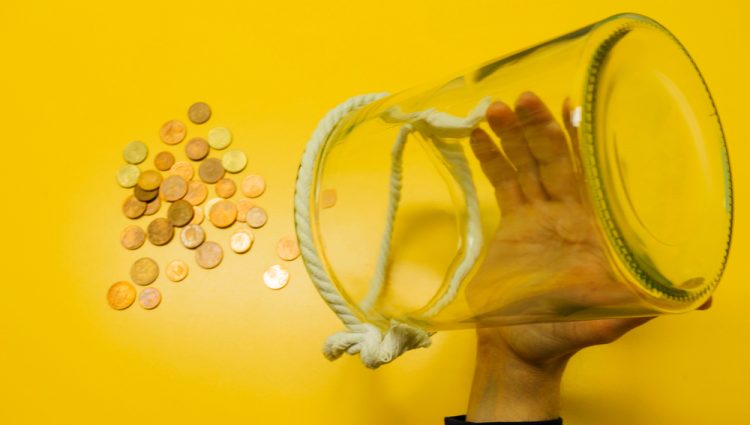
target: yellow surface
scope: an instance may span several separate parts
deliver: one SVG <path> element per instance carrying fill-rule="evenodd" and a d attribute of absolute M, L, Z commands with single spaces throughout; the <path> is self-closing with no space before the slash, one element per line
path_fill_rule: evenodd
<path fill-rule="evenodd" d="M 293 181 L 302 147 L 321 115 L 347 96 L 383 90 L 397 91 L 560 34 L 623 10 L 651 15 L 676 33 L 693 55 L 708 80 L 725 126 L 735 176 L 737 217 L 734 247 L 727 272 L 711 311 L 661 318 L 610 346 L 588 349 L 573 359 L 564 382 L 563 417 L 571 424 L 697 424 L 750 421 L 746 403 L 750 352 L 748 302 L 750 215 L 745 206 L 750 169 L 746 109 L 749 34 L 745 7 L 738 1 L 712 1 L 686 5 L 685 1 L 579 2 L 421 1 L 264 3 L 184 1 L 162 2 L 17 2 L 0 6 L 0 116 L 2 120 L 2 288 L 0 310 L 0 423 L 114 424 L 119 423 L 440 424 L 444 415 L 464 413 L 473 365 L 473 334 L 470 330 L 439 333 L 432 348 L 415 352 L 373 373 L 351 357 L 330 364 L 319 352 L 324 337 L 341 326 L 313 289 L 299 259 L 289 266 L 293 278 L 284 290 L 275 292 L 262 286 L 262 271 L 274 261 L 274 240 L 292 230 Z M 210 272 L 198 270 L 192 257 L 176 244 L 129 253 L 118 245 L 118 234 L 127 221 L 118 209 L 125 192 L 113 179 L 126 142 L 143 138 L 156 153 L 159 127 L 166 119 L 185 118 L 188 105 L 201 99 L 214 108 L 210 125 L 225 125 L 233 131 L 233 146 L 249 153 L 248 171 L 266 176 L 269 190 L 260 198 L 271 219 L 259 232 L 253 250 L 242 258 L 228 251 L 224 264 Z M 161 277 L 155 285 L 164 291 L 163 305 L 150 313 L 136 306 L 118 313 L 104 303 L 107 286 L 126 277 L 130 263 L 142 254 L 153 255 L 163 264 L 172 257 L 186 259 L 192 270 L 185 282 L 174 284 Z M 189 135 L 208 131 L 188 124 Z"/>

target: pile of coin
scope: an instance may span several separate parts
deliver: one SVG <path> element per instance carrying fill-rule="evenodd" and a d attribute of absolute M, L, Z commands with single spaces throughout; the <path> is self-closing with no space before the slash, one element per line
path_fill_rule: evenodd
<path fill-rule="evenodd" d="M 195 262 L 204 269 L 215 269 L 224 259 L 224 251 L 220 243 L 206 240 L 206 231 L 202 224 L 206 219 L 217 229 L 227 229 L 237 225 L 228 242 L 229 248 L 239 255 L 249 251 L 255 239 L 253 230 L 263 227 L 269 219 L 266 211 L 254 201 L 266 191 L 266 183 L 262 176 L 251 174 L 236 182 L 233 177 L 247 167 L 247 157 L 242 150 L 226 150 L 232 142 L 231 131 L 224 127 L 214 127 L 207 132 L 207 137 L 193 137 L 184 144 L 185 160 L 178 160 L 173 153 L 166 150 L 158 152 L 153 158 L 153 168 L 143 170 L 138 166 L 148 159 L 149 149 L 145 143 L 138 141 L 128 142 L 123 151 L 124 165 L 119 168 L 116 178 L 119 185 L 133 191 L 125 199 L 121 208 L 124 215 L 134 221 L 150 217 L 145 229 L 137 224 L 127 225 L 120 234 L 121 245 L 128 250 L 137 250 L 147 242 L 157 246 L 164 246 L 176 238 L 187 249 L 194 251 Z M 159 266 L 152 258 L 142 256 L 131 265 L 130 280 L 141 287 L 151 285 L 159 275 Z M 109 288 L 108 301 L 112 308 L 122 310 L 133 304 L 137 294 L 136 287 L 127 281 L 118 281 Z M 187 137 L 187 126 L 181 120 L 170 120 L 163 124 L 158 135 L 163 143 L 172 146 L 178 145 Z M 277 241 L 277 256 L 285 261 L 292 261 L 301 255 L 295 237 L 286 234 Z M 288 272 L 278 265 L 273 265 L 263 275 L 264 282 L 269 288 L 279 289 L 285 286 L 289 278 Z M 173 259 L 165 266 L 165 275 L 171 282 L 182 282 L 189 274 L 188 264 L 179 259 Z M 157 308 L 161 301 L 161 292 L 153 286 L 143 289 L 137 297 L 140 305 L 147 309 Z M 188 119 L 195 124 L 204 124 L 210 119 L 211 109 L 206 103 L 197 102 L 188 109 Z M 215 151 L 224 151 L 220 158 L 208 156 Z M 208 199 L 209 189 L 212 185 L 216 197 Z M 161 217 L 155 217 L 164 208 L 167 212 Z M 196 174 L 193 163 L 199 166 Z"/>

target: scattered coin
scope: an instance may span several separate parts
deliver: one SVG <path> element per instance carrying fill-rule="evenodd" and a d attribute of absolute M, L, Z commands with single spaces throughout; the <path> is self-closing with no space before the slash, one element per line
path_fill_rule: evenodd
<path fill-rule="evenodd" d="M 288 283 L 289 277 L 289 272 L 280 266 L 278 265 L 273 265 L 264 273 L 263 278 L 265 284 L 268 288 L 273 289 L 280 289 L 284 287 Z"/>
<path fill-rule="evenodd" d="M 266 187 L 265 181 L 262 176 L 256 175 L 247 175 L 243 180 L 241 184 L 241 191 L 247 196 L 251 198 L 255 198 L 261 195 L 265 191 Z"/>
<path fill-rule="evenodd" d="M 197 206 L 193 206 L 193 209 L 194 213 L 193 218 L 190 223 L 191 224 L 201 224 L 204 220 L 204 213 L 202 208 Z"/>
<path fill-rule="evenodd" d="M 210 148 L 208 142 L 203 138 L 199 137 L 195 137 L 188 141 L 185 147 L 185 153 L 188 158 L 194 161 L 199 161 L 205 158 L 209 154 Z"/>
<path fill-rule="evenodd" d="M 238 210 L 237 217 L 237 221 L 241 222 L 245 222 L 247 213 L 249 210 L 256 206 L 254 202 L 247 198 L 241 198 L 236 200 L 237 212 Z"/>
<path fill-rule="evenodd" d="M 162 181 L 162 175 L 158 171 L 154 170 L 146 170 L 140 174 L 137 185 L 142 189 L 148 191 L 158 189 Z"/>
<path fill-rule="evenodd" d="M 150 310 L 156 308 L 160 303 L 162 298 L 159 290 L 153 287 L 149 287 L 144 289 L 139 296 L 139 302 L 141 306 L 145 309 Z"/>
<path fill-rule="evenodd" d="M 114 309 L 119 310 L 123 310 L 131 306 L 135 299 L 136 291 L 132 284 L 124 281 L 120 281 L 113 284 L 108 290 L 107 297 L 108 304 Z"/>
<path fill-rule="evenodd" d="M 174 228 L 172 223 L 168 219 L 159 217 L 153 220 L 148 226 L 147 231 L 148 239 L 153 245 L 160 246 L 167 244 L 173 237 L 174 233 Z"/>
<path fill-rule="evenodd" d="M 206 216 L 210 216 L 210 212 L 212 207 L 217 203 L 223 200 L 221 199 L 223 198 L 210 198 L 212 199 L 208 200 L 204 206 L 204 215 Z"/>
<path fill-rule="evenodd" d="M 131 219 L 135 219 L 143 215 L 146 209 L 146 203 L 139 200 L 132 195 L 129 195 L 125 200 L 122 207 L 123 212 L 125 216 Z"/>
<path fill-rule="evenodd" d="M 176 161 L 169 171 L 169 175 L 178 175 L 186 181 L 191 181 L 194 175 L 194 170 L 192 166 L 189 162 L 183 161 Z"/>
<path fill-rule="evenodd" d="M 134 196 L 139 200 L 143 202 L 148 202 L 152 201 L 157 198 L 159 193 L 159 189 L 149 190 L 145 190 L 138 186 L 134 186 Z"/>
<path fill-rule="evenodd" d="M 123 187 L 128 188 L 135 186 L 138 180 L 140 173 L 140 169 L 135 165 L 131 164 L 127 164 L 120 167 L 117 172 L 116 178 L 119 185 Z"/>
<path fill-rule="evenodd" d="M 139 141 L 132 141 L 126 145 L 123 151 L 123 156 L 126 162 L 133 164 L 138 164 L 144 161 L 148 154 L 148 148 L 143 142 Z"/>
<path fill-rule="evenodd" d="M 196 224 L 190 224 L 181 231 L 180 239 L 182 243 L 186 248 L 193 249 L 198 247 L 204 242 L 205 238 L 205 231 L 200 225 Z"/>
<path fill-rule="evenodd" d="M 185 200 L 180 199 L 171 204 L 168 210 L 168 216 L 169 220 L 174 226 L 178 227 L 182 227 L 188 224 L 193 218 L 193 206 Z"/>
<path fill-rule="evenodd" d="M 161 201 L 158 196 L 152 201 L 147 203 L 146 209 L 143 215 L 146 216 L 150 216 L 154 214 L 159 211 L 161 205 Z"/>
<path fill-rule="evenodd" d="M 289 235 L 285 235 L 278 241 L 276 249 L 279 257 L 283 260 L 287 261 L 291 261 L 297 258 L 300 254 L 300 252 L 296 237 Z"/>
<path fill-rule="evenodd" d="M 162 182 L 160 189 L 163 197 L 166 201 L 173 202 L 182 199 L 186 194 L 188 190 L 188 184 L 180 175 L 170 175 Z"/>
<path fill-rule="evenodd" d="M 130 274 L 132 281 L 137 284 L 143 286 L 148 285 L 154 282 L 158 276 L 159 272 L 159 268 L 156 262 L 152 259 L 148 257 L 142 257 L 135 261 L 131 267 Z"/>
<path fill-rule="evenodd" d="M 252 208 L 247 212 L 246 217 L 246 222 L 250 227 L 255 228 L 259 228 L 265 225 L 267 221 L 267 215 L 264 209 L 256 206 Z"/>
<path fill-rule="evenodd" d="M 322 209 L 330 208 L 336 205 L 337 198 L 337 194 L 335 189 L 323 189 L 320 194 L 320 205 Z"/>
<path fill-rule="evenodd" d="M 161 151 L 155 156 L 154 160 L 154 164 L 157 169 L 161 171 L 167 171 L 173 166 L 175 162 L 175 158 L 173 154 L 167 151 Z"/>
<path fill-rule="evenodd" d="M 196 124 L 202 124 L 208 121 L 211 115 L 211 110 L 208 104 L 201 102 L 197 102 L 190 106 L 188 112 L 188 116 L 190 121 Z"/>
<path fill-rule="evenodd" d="M 120 240 L 123 247 L 130 250 L 134 250 L 140 248 L 144 243 L 146 238 L 146 234 L 144 230 L 139 226 L 135 225 L 128 225 L 121 233 Z"/>
<path fill-rule="evenodd" d="M 209 158 L 204 161 L 200 164 L 198 172 L 199 176 L 204 182 L 209 183 L 215 183 L 221 179 L 224 175 L 225 171 L 222 164 L 220 160 L 216 158 Z"/>
<path fill-rule="evenodd" d="M 184 138 L 186 134 L 187 130 L 185 124 L 178 120 L 170 120 L 163 124 L 160 130 L 160 137 L 163 142 L 170 145 L 174 145 L 180 143 Z"/>
<path fill-rule="evenodd" d="M 183 198 L 190 203 L 195 206 L 199 205 L 204 202 L 207 196 L 208 192 L 207 188 L 205 184 L 199 181 L 191 180 L 187 186 L 187 192 Z"/>
<path fill-rule="evenodd" d="M 231 237 L 230 242 L 230 246 L 233 251 L 237 253 L 244 253 L 248 251 L 251 247 L 253 243 L 254 239 L 254 235 L 250 229 L 238 229 Z"/>
<path fill-rule="evenodd" d="M 188 274 L 189 270 L 188 265 L 184 261 L 178 260 L 173 260 L 167 264 L 165 270 L 165 274 L 170 281 L 175 282 L 179 282 L 185 279 Z"/>
<path fill-rule="evenodd" d="M 226 200 L 221 200 L 212 206 L 209 212 L 209 219 L 216 227 L 223 228 L 229 227 L 231 225 L 236 221 L 237 210 L 236 206 L 232 201 Z"/>
<path fill-rule="evenodd" d="M 227 128 L 223 127 L 216 127 L 209 130 L 208 135 L 208 143 L 212 148 L 221 150 L 226 148 L 230 144 L 232 140 L 232 136 L 230 132 Z"/>
<path fill-rule="evenodd" d="M 239 150 L 230 150 L 225 153 L 222 157 L 222 162 L 224 169 L 228 172 L 233 173 L 237 173 L 243 170 L 246 166 L 247 162 L 247 158 L 244 152 Z"/>
<path fill-rule="evenodd" d="M 203 244 L 196 250 L 195 257 L 196 261 L 201 268 L 210 269 L 215 268 L 222 261 L 223 255 L 223 251 L 220 245 L 215 242 L 209 241 Z"/>
<path fill-rule="evenodd" d="M 235 194 L 236 190 L 236 184 L 232 179 L 228 178 L 223 178 L 216 183 L 215 187 L 215 191 L 218 196 L 224 198 L 229 198 Z"/>

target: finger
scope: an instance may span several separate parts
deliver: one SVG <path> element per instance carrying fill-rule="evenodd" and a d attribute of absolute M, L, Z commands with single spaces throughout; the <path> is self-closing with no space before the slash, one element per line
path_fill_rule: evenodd
<path fill-rule="evenodd" d="M 477 128 L 472 131 L 470 139 L 470 143 L 473 153 L 479 161 L 483 172 L 495 189 L 498 202 L 502 211 L 509 210 L 523 203 L 523 194 L 520 186 L 516 178 L 516 172 L 501 152 L 498 147 L 484 130 Z"/>
<path fill-rule="evenodd" d="M 578 190 L 566 139 L 561 127 L 539 97 L 529 91 L 520 95 L 516 103 L 516 114 L 522 126 L 524 135 L 531 153 L 539 165 L 539 173 L 543 187 L 552 199 L 561 200 L 578 199 Z"/>
<path fill-rule="evenodd" d="M 713 301 L 713 297 L 710 297 L 706 302 L 699 307 L 698 306 L 698 310 L 706 310 L 710 308 L 711 308 Z"/>
<path fill-rule="evenodd" d="M 531 153 L 524 137 L 523 130 L 514 112 L 505 104 L 501 102 L 495 102 L 487 109 L 487 120 L 492 130 L 501 140 L 503 150 L 517 171 L 516 178 L 527 200 L 543 200 L 547 198 L 541 184 L 537 163 Z"/>

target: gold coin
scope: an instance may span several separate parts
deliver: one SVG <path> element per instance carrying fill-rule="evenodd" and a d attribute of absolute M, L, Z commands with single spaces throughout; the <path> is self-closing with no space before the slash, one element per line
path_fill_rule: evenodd
<path fill-rule="evenodd" d="M 160 292 L 158 289 L 151 287 L 144 289 L 139 296 L 139 304 L 145 309 L 150 310 L 156 308 L 161 302 L 162 297 Z"/>
<path fill-rule="evenodd" d="M 204 182 L 209 183 L 215 183 L 221 179 L 224 175 L 225 170 L 222 165 L 220 160 L 216 158 L 208 158 L 200 164 L 198 172 L 199 176 Z"/>
<path fill-rule="evenodd" d="M 135 186 L 133 193 L 136 198 L 137 199 L 143 202 L 148 202 L 152 201 L 157 198 L 160 189 L 156 189 L 148 191 L 143 189 L 139 186 Z"/>
<path fill-rule="evenodd" d="M 254 235 L 250 229 L 238 229 L 231 237 L 230 242 L 230 246 L 233 251 L 237 253 L 244 253 L 248 251 L 251 247 L 253 243 L 254 239 Z"/>
<path fill-rule="evenodd" d="M 159 217 L 153 220 L 148 226 L 147 231 L 148 239 L 153 245 L 160 246 L 167 244 L 173 237 L 174 233 L 174 228 L 172 223 L 168 219 Z"/>
<path fill-rule="evenodd" d="M 218 196 L 224 198 L 229 198 L 235 194 L 236 190 L 236 185 L 234 181 L 229 178 L 223 178 L 216 183 L 215 187 L 215 191 Z"/>
<path fill-rule="evenodd" d="M 245 222 L 247 213 L 249 210 L 256 206 L 254 202 L 247 198 L 241 198 L 236 200 L 236 204 L 238 212 L 237 215 L 237 221 L 241 222 Z"/>
<path fill-rule="evenodd" d="M 175 158 L 173 154 L 167 151 L 162 151 L 157 154 L 154 159 L 154 164 L 157 169 L 161 171 L 167 171 L 173 166 L 175 162 Z"/>
<path fill-rule="evenodd" d="M 135 225 L 130 225 L 125 228 L 121 233 L 120 240 L 123 247 L 130 250 L 134 250 L 140 248 L 144 243 L 146 238 L 146 234 L 144 230 L 139 226 Z"/>
<path fill-rule="evenodd" d="M 232 139 L 231 132 L 227 128 L 223 127 L 216 127 L 209 130 L 208 135 L 208 143 L 212 148 L 221 150 L 226 148 L 231 143 Z"/>
<path fill-rule="evenodd" d="M 139 141 L 132 141 L 126 145 L 123 151 L 123 156 L 126 162 L 133 164 L 138 164 L 144 161 L 148 154 L 148 148 L 143 142 Z"/>
<path fill-rule="evenodd" d="M 195 258 L 198 265 L 206 269 L 212 269 L 219 265 L 223 258 L 223 251 L 220 245 L 215 242 L 209 241 L 206 242 L 196 249 Z"/>
<path fill-rule="evenodd" d="M 252 208 L 247 212 L 246 217 L 246 222 L 250 227 L 255 228 L 259 228 L 265 225 L 267 221 L 267 215 L 264 209 L 256 206 Z"/>
<path fill-rule="evenodd" d="M 147 203 L 146 209 L 143 215 L 146 216 L 150 216 L 154 214 L 159 211 L 161 205 L 161 201 L 158 196 L 152 201 Z"/>
<path fill-rule="evenodd" d="M 213 198 L 206 202 L 204 206 L 204 215 L 209 217 L 210 219 L 210 212 L 214 205 L 219 202 L 222 201 L 222 198 Z"/>
<path fill-rule="evenodd" d="M 140 171 L 138 167 L 132 164 L 127 164 L 120 167 L 117 172 L 116 179 L 119 185 L 123 187 L 128 188 L 135 186 L 137 182 L 140 175 Z"/>
<path fill-rule="evenodd" d="M 158 171 L 154 170 L 146 170 L 140 174 L 137 185 L 142 189 L 148 191 L 158 189 L 162 182 L 162 175 Z"/>
<path fill-rule="evenodd" d="M 296 238 L 290 235 L 285 235 L 278 241 L 276 249 L 278 257 L 286 261 L 291 261 L 297 258 L 300 254 L 298 243 Z"/>
<path fill-rule="evenodd" d="M 225 170 L 231 173 L 237 173 L 243 170 L 246 166 L 247 162 L 247 158 L 244 152 L 237 150 L 230 150 L 225 153 L 222 157 L 222 163 Z"/>
<path fill-rule="evenodd" d="M 199 205 L 204 202 L 207 196 L 208 192 L 207 188 L 205 184 L 199 181 L 191 180 L 193 181 L 188 182 L 187 188 L 187 192 L 183 198 L 190 203 L 195 206 Z"/>
<path fill-rule="evenodd" d="M 236 206 L 232 201 L 226 200 L 222 200 L 213 205 L 209 212 L 209 219 L 216 227 L 223 228 L 231 226 L 236 220 L 237 210 Z"/>
<path fill-rule="evenodd" d="M 122 206 L 122 209 L 125 216 L 131 219 L 135 219 L 143 215 L 146 209 L 146 203 L 139 200 L 132 195 L 129 195 L 125 200 Z"/>
<path fill-rule="evenodd" d="M 337 198 L 337 194 L 335 189 L 324 189 L 320 194 L 320 207 L 323 209 L 330 208 L 336 205 Z"/>
<path fill-rule="evenodd" d="M 160 190 L 165 201 L 173 202 L 182 199 L 186 195 L 188 188 L 188 184 L 180 175 L 170 175 L 162 182 Z"/>
<path fill-rule="evenodd" d="M 208 121 L 211 115 L 211 110 L 208 104 L 201 102 L 197 102 L 190 106 L 188 113 L 188 117 L 190 121 L 196 124 L 202 124 Z"/>
<path fill-rule="evenodd" d="M 180 199 L 176 201 L 168 208 L 168 212 L 167 214 L 170 221 L 174 226 L 178 227 L 182 227 L 188 224 L 193 218 L 193 206 L 185 200 Z"/>
<path fill-rule="evenodd" d="M 197 206 L 193 206 L 193 209 L 194 213 L 193 218 L 190 223 L 191 224 L 200 224 L 203 222 L 204 218 L 204 213 L 202 208 Z"/>
<path fill-rule="evenodd" d="M 180 239 L 182 243 L 186 248 L 193 249 L 198 247 L 204 242 L 205 238 L 205 233 L 204 229 L 200 226 L 196 224 L 190 224 L 181 231 Z"/>
<path fill-rule="evenodd" d="M 194 175 L 194 170 L 191 164 L 185 161 L 178 161 L 170 168 L 169 175 L 178 175 L 186 181 L 191 181 Z"/>
<path fill-rule="evenodd" d="M 247 196 L 251 198 L 255 198 L 261 195 L 265 191 L 266 187 L 265 181 L 262 176 L 256 175 L 247 175 L 243 180 L 241 184 L 241 191 Z"/>
<path fill-rule="evenodd" d="M 130 274 L 132 281 L 137 284 L 143 286 L 148 285 L 154 282 L 158 276 L 159 272 L 159 268 L 156 262 L 152 259 L 148 257 L 142 257 L 135 261 L 131 267 Z"/>
<path fill-rule="evenodd" d="M 160 137 L 163 142 L 170 145 L 174 145 L 180 143 L 184 138 L 186 134 L 187 130 L 185 124 L 178 120 L 170 120 L 163 124 L 160 130 Z"/>
<path fill-rule="evenodd" d="M 273 265 L 265 272 L 263 276 L 264 282 L 267 287 L 271 289 L 280 289 L 284 287 L 288 283 L 289 279 L 289 272 L 283 268 L 279 265 Z"/>
<path fill-rule="evenodd" d="M 120 281 L 113 284 L 109 289 L 107 295 L 107 301 L 111 308 L 118 310 L 124 310 L 133 304 L 136 295 L 136 291 L 132 284 L 124 281 Z"/>
<path fill-rule="evenodd" d="M 180 260 L 173 260 L 167 264 L 165 270 L 165 274 L 168 279 L 173 282 L 179 282 L 185 279 L 188 274 L 189 270 L 188 265 L 184 262 Z"/>
<path fill-rule="evenodd" d="M 209 154 L 210 148 L 208 142 L 203 138 L 199 137 L 195 137 L 188 142 L 185 147 L 185 153 L 188 158 L 194 161 L 199 161 L 205 158 Z"/>

